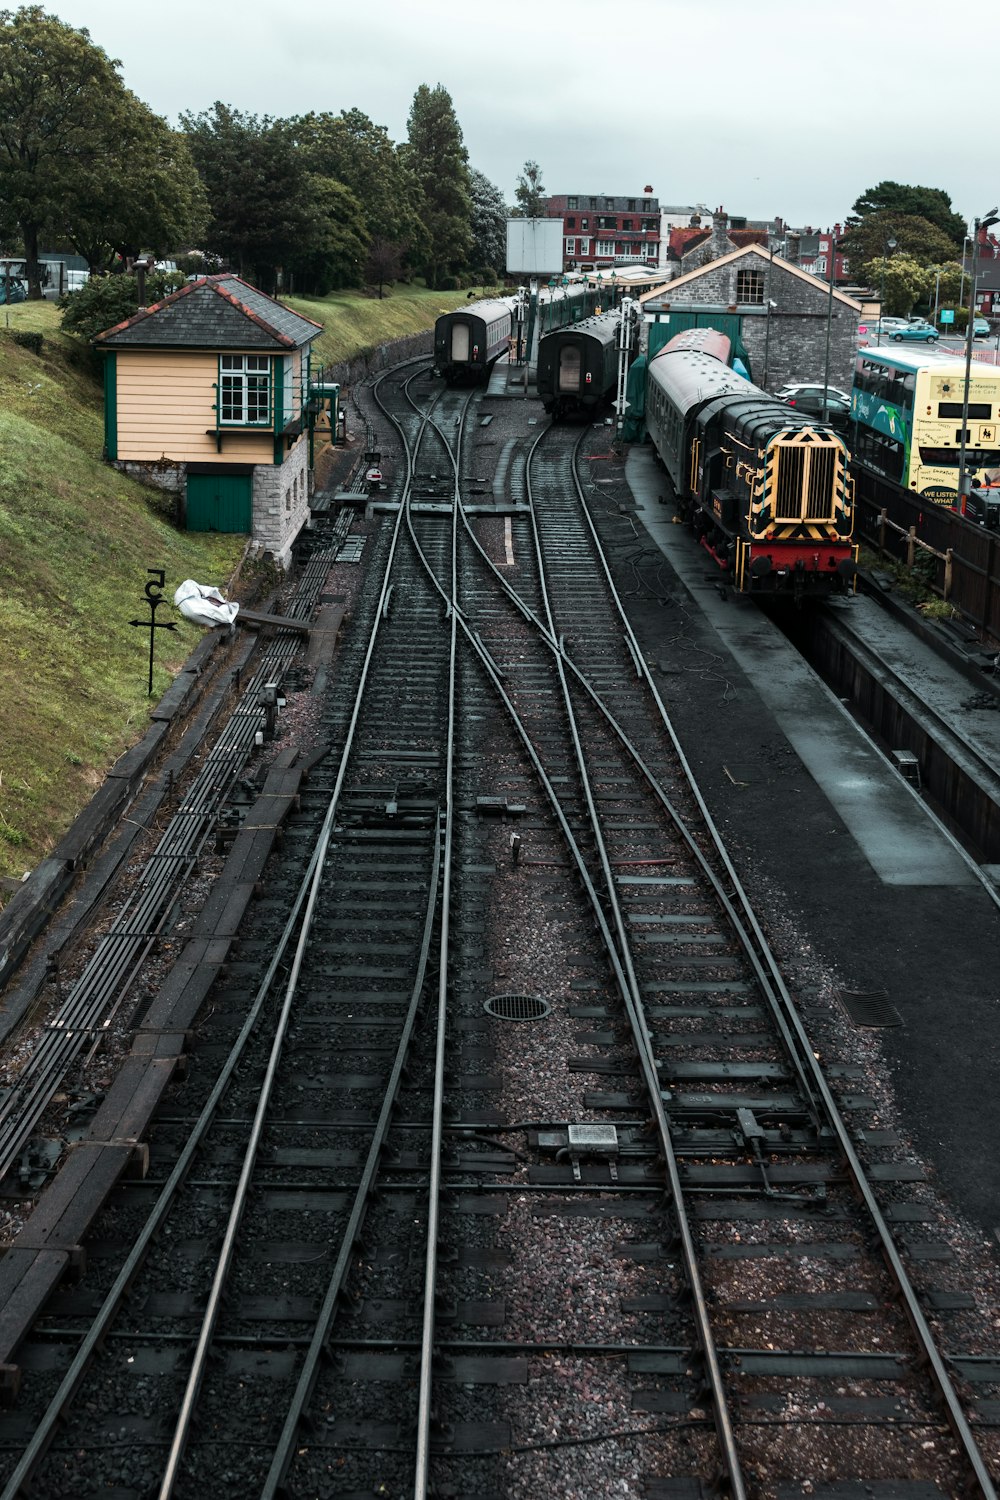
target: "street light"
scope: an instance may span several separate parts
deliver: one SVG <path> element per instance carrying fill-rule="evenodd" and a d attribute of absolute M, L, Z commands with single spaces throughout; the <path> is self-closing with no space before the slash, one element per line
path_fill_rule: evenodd
<path fill-rule="evenodd" d="M 966 499 L 971 485 L 965 468 L 967 443 L 969 402 L 977 281 L 977 267 L 979 236 L 981 230 L 987 229 L 1000 221 L 996 208 L 992 208 L 983 219 L 975 218 L 972 242 L 972 258 L 968 317 L 966 335 L 966 348 L 961 431 L 958 472 L 958 508 L 963 514 Z"/>
<path fill-rule="evenodd" d="M 881 328 L 884 297 L 884 287 L 887 255 L 891 255 L 897 245 L 897 240 L 891 237 L 885 241 L 882 260 L 880 287 L 879 310 L 877 333 L 877 345 L 881 345 Z"/>

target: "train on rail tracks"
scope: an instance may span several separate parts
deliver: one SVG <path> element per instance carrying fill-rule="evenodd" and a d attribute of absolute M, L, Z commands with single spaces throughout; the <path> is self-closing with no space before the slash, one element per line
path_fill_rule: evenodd
<path fill-rule="evenodd" d="M 570 326 L 549 331 L 540 338 L 537 371 L 537 391 L 546 411 L 556 419 L 568 417 L 589 417 L 602 408 L 614 395 L 619 377 L 622 319 L 618 311 L 612 310 L 591 317 Z M 625 351 L 627 363 L 634 352 L 634 326 L 631 347 Z"/>
<path fill-rule="evenodd" d="M 443 376 L 449 384 L 482 382 L 487 379 L 492 363 L 510 347 L 516 299 L 512 297 L 471 302 L 468 306 L 439 316 L 435 322 L 434 345 L 434 365 L 436 373 Z"/>
<path fill-rule="evenodd" d="M 574 284 L 560 290 L 542 289 L 533 302 L 523 301 L 521 307 L 523 322 L 518 323 L 518 298 L 514 296 L 476 302 L 437 317 L 434 334 L 434 370 L 450 384 L 485 383 L 495 360 L 509 349 L 517 356 L 516 340 L 534 340 L 536 325 L 539 337 L 556 328 L 576 324 L 593 314 L 599 305 L 600 291 L 582 284 Z"/>
<path fill-rule="evenodd" d="M 739 594 L 807 599 L 852 589 L 858 553 L 853 541 L 854 502 L 847 446 L 831 426 L 802 415 L 729 368 L 730 340 L 712 328 L 696 328 L 677 335 L 650 361 L 646 371 L 645 420 L 650 439 L 670 478 L 678 511 L 734 590 Z"/>

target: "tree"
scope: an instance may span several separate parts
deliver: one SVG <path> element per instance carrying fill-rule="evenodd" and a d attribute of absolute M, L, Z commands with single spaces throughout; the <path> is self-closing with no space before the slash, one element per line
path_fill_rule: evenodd
<path fill-rule="evenodd" d="M 402 269 L 402 257 L 399 245 L 376 236 L 372 243 L 365 268 L 365 274 L 368 281 L 378 283 L 379 299 L 383 299 L 383 289 L 385 284 L 399 279 Z"/>
<path fill-rule="evenodd" d="M 287 259 L 286 264 L 300 289 L 318 296 L 326 296 L 331 290 L 361 285 L 368 246 L 368 237 L 361 208 L 351 191 L 342 183 L 329 178 L 308 174 L 307 178 L 313 209 L 312 221 L 300 244 Z"/>
<path fill-rule="evenodd" d="M 284 122 L 286 130 L 302 152 L 309 172 L 345 183 L 360 205 L 368 235 L 400 247 L 402 252 L 412 249 L 419 253 L 426 239 L 420 217 L 420 189 L 401 154 L 383 126 L 376 125 L 360 109 L 349 109 L 336 116 L 326 113 L 313 113 Z"/>
<path fill-rule="evenodd" d="M 105 124 L 116 145 L 68 195 L 63 208 L 65 237 L 87 261 L 92 273 L 107 270 L 116 256 L 124 259 L 151 250 L 161 257 L 199 239 L 208 219 L 207 198 L 184 137 L 175 132 L 127 89 L 108 103 Z"/>
<path fill-rule="evenodd" d="M 859 196 L 846 223 L 847 232 L 852 232 L 863 221 L 876 216 L 890 216 L 895 220 L 910 218 L 920 218 L 936 228 L 949 240 L 953 249 L 961 249 L 968 227 L 963 217 L 952 210 L 950 197 L 942 190 L 918 186 L 903 185 L 892 181 L 884 181 Z"/>
<path fill-rule="evenodd" d="M 928 291 L 933 289 L 936 273 L 915 257 L 905 252 L 897 251 L 886 262 L 884 274 L 884 314 L 896 316 L 908 316 L 917 302 L 926 296 Z M 883 285 L 880 266 L 878 281 L 873 280 L 873 284 Z"/>
<path fill-rule="evenodd" d="M 528 160 L 525 164 L 515 189 L 516 206 L 513 210 L 514 217 L 537 218 L 545 217 L 546 202 L 540 167 L 536 161 Z"/>
<path fill-rule="evenodd" d="M 424 254 L 424 272 L 429 285 L 438 286 L 444 276 L 466 264 L 472 242 L 470 223 L 471 211 L 468 158 L 450 96 L 441 84 L 432 89 L 422 84 L 415 93 L 408 120 L 408 141 L 404 159 L 419 186 L 422 202 L 421 213 L 427 236 L 427 245 Z"/>
<path fill-rule="evenodd" d="M 840 247 L 850 258 L 853 274 L 874 284 L 878 277 L 883 258 L 889 240 L 894 239 L 893 258 L 902 254 L 909 255 L 921 264 L 934 266 L 945 263 L 954 258 L 955 246 L 940 229 L 921 216 L 907 216 L 885 211 L 869 215 L 848 230 L 840 242 Z"/>
<path fill-rule="evenodd" d="M 501 191 L 479 171 L 472 169 L 470 173 L 472 248 L 471 254 L 472 264 L 477 270 L 502 270 L 506 265 L 506 230 L 507 210 Z"/>
<path fill-rule="evenodd" d="M 312 200 L 311 182 L 304 160 L 280 122 L 242 113 L 216 100 L 211 110 L 199 115 L 181 114 L 181 125 L 208 197 L 210 216 L 206 231 L 205 248 L 222 257 L 243 275 L 272 289 L 278 281 L 278 269 L 290 265 L 315 234 L 317 221 Z"/>
<path fill-rule="evenodd" d="M 64 204 L 81 193 L 112 145 L 106 125 L 108 114 L 125 93 L 116 62 L 92 42 L 87 29 L 74 29 L 35 5 L 15 11 L 0 11 L 0 197 L 5 205 L 5 215 L 17 223 L 23 240 L 31 297 L 41 297 L 38 263 L 40 234 L 63 229 Z"/>

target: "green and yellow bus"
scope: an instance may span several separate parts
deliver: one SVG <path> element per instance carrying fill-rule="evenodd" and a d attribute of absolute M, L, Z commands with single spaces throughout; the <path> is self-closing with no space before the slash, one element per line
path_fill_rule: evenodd
<path fill-rule="evenodd" d="M 965 359 L 946 352 L 865 347 L 858 351 L 852 392 L 851 444 L 854 463 L 934 503 L 951 506 L 957 502 L 965 380 Z M 973 359 L 970 372 L 964 465 L 973 485 L 987 483 L 987 471 L 1000 469 L 1000 368 Z"/>

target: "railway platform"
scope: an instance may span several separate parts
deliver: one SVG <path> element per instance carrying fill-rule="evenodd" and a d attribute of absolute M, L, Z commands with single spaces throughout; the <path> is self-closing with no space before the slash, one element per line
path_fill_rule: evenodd
<path fill-rule="evenodd" d="M 906 1131 L 937 1173 L 959 1210 L 1000 1246 L 1000 1123 L 993 1102 L 1000 1051 L 997 1022 L 1000 1011 L 1000 910 L 996 866 L 978 866 L 930 809 L 916 786 L 882 753 L 771 620 L 748 601 L 723 597 L 718 575 L 660 499 L 664 482 L 649 450 L 631 450 L 625 477 L 635 501 L 636 538 L 629 564 L 659 554 L 658 600 L 636 603 L 633 622 L 708 803 L 737 852 L 749 885 L 763 881 L 787 910 L 791 943 L 800 929 L 842 977 L 844 997 L 871 997 L 888 1023 L 874 1029 Z M 866 639 L 942 720 L 955 726 L 995 768 L 1000 762 L 1000 712 L 969 709 L 970 680 L 867 599 L 859 597 L 843 606 L 863 616 Z"/>

